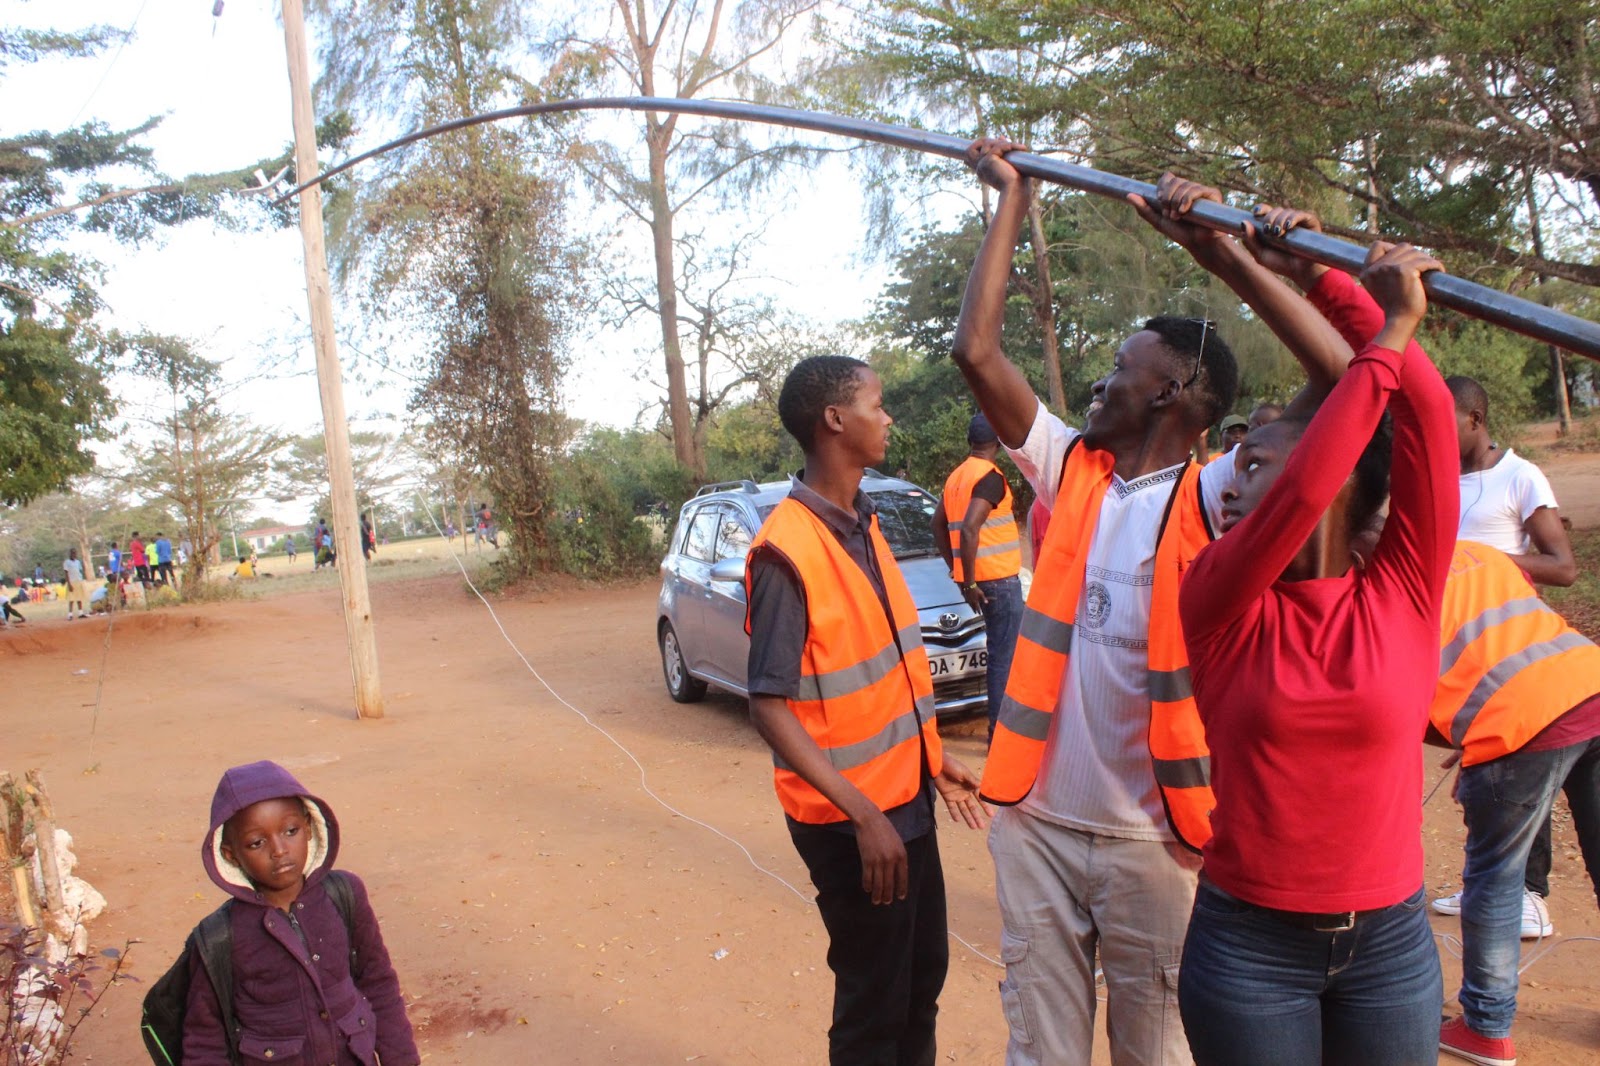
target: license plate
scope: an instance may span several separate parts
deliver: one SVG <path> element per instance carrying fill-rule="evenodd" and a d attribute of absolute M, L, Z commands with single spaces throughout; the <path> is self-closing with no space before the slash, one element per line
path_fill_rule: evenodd
<path fill-rule="evenodd" d="M 965 675 L 985 671 L 987 663 L 987 650 L 982 649 L 973 651 L 955 652 L 930 657 L 930 665 L 932 676 L 936 678 Z"/>

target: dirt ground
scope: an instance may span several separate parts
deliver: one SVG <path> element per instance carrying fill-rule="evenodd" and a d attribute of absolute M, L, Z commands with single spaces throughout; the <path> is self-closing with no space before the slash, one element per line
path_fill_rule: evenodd
<path fill-rule="evenodd" d="M 98 947 L 136 938 L 130 969 L 143 983 L 113 988 L 77 1039 L 78 1060 L 114 1064 L 143 1062 L 136 1034 L 139 998 L 179 951 L 186 932 L 221 899 L 198 862 L 213 786 L 224 767 L 264 757 L 281 761 L 336 809 L 345 834 L 339 863 L 367 880 L 428 1063 L 823 1063 L 831 985 L 824 961 L 825 939 L 771 789 L 769 756 L 731 696 L 680 707 L 665 695 L 654 638 L 655 582 L 604 590 L 552 590 L 493 601 L 508 634 L 559 695 L 544 689 L 456 576 L 378 582 L 373 588 L 387 717 L 354 721 L 337 586 L 260 599 L 118 616 L 105 658 L 103 700 L 96 706 L 107 623 L 43 619 L 0 633 L 0 663 L 9 697 L 0 707 L 5 769 L 42 768 L 61 824 L 74 834 L 81 873 L 110 900 L 91 932 Z M 1600 922 L 1567 819 L 1559 820 L 1551 910 L 1559 938 L 1525 975 L 1516 1035 L 1523 1064 L 1592 1063 L 1600 1056 L 1600 944 L 1566 939 L 1600 935 Z M 993 964 L 956 942 L 941 1012 L 941 1059 L 953 1063 L 1000 1064 L 1005 1040 Z M 953 932 L 990 956 L 998 950 L 992 867 L 981 835 L 947 825 L 941 830 Z M 1438 894 L 1458 888 L 1462 830 L 1445 786 L 1426 806 L 1427 887 Z M 981 741 L 956 734 L 950 748 L 973 766 L 981 764 Z M 1446 988 L 1454 989 L 1459 974 L 1445 945 Z M 1457 933 L 1454 919 L 1433 918 L 1438 934 Z M 1429 784 L 1441 776 L 1428 752 Z M 1107 1062 L 1102 1035 L 1094 1062 Z"/>

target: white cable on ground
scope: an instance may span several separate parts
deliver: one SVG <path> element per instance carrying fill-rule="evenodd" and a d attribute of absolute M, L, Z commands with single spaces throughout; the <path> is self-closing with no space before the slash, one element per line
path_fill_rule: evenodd
<path fill-rule="evenodd" d="M 625 756 L 639 770 L 639 784 L 642 791 L 671 814 L 703 828 L 731 844 L 743 854 L 753 868 L 779 882 L 807 906 L 815 906 L 814 901 L 778 873 L 760 864 L 746 846 L 729 834 L 706 822 L 688 814 L 661 798 L 650 786 L 645 768 L 638 758 L 621 741 L 555 690 L 520 649 L 501 622 L 492 605 L 475 585 L 463 563 L 446 537 L 447 548 L 471 591 L 484 605 L 502 636 L 527 669 L 554 699 L 603 736 Z M 948 934 L 977 956 L 997 966 L 1004 966 L 1001 962 L 984 953 L 953 931 Z M 427 503 L 418 496 L 441 538 L 445 536 Z"/>

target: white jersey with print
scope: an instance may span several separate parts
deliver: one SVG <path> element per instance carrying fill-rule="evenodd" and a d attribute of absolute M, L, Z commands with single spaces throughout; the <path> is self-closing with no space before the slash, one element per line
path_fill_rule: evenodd
<path fill-rule="evenodd" d="M 1524 527 L 1535 511 L 1543 507 L 1557 508 L 1557 502 L 1547 478 L 1535 464 L 1516 455 L 1514 450 L 1507 449 L 1496 464 L 1484 470 L 1460 475 L 1460 512 L 1458 538 L 1483 543 L 1512 555 L 1533 554 L 1535 549 Z"/>
<path fill-rule="evenodd" d="M 1038 780 L 1020 807 L 1037 817 L 1081 831 L 1130 839 L 1172 841 L 1149 753 L 1148 641 L 1157 536 L 1165 509 L 1184 466 L 1180 464 L 1125 482 L 1115 475 L 1104 498 L 1088 554 L 1068 666 L 1050 727 Z M 1023 448 L 1008 451 L 1043 503 L 1053 511 L 1066 450 L 1080 434 L 1040 405 Z M 1233 478 L 1233 463 L 1214 462 L 1201 469 L 1200 494 L 1213 528 L 1220 522 L 1221 492 Z"/>

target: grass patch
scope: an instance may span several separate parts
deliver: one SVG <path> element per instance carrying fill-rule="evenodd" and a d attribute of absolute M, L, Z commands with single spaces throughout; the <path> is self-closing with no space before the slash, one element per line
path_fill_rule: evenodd
<path fill-rule="evenodd" d="M 189 581 L 184 587 L 182 599 L 185 603 L 208 603 L 232 601 L 244 598 L 244 590 L 235 582 L 208 578 L 202 581 Z M 177 598 L 147 593 L 146 606 L 151 608 L 174 605 L 178 602 Z M 160 593 L 166 593 L 171 590 L 162 589 Z"/>
<path fill-rule="evenodd" d="M 464 550 L 461 538 L 448 542 L 436 536 L 394 542 L 380 546 L 374 557 L 365 563 L 369 586 L 460 573 L 452 553 L 459 555 L 475 581 L 492 569 L 494 554 L 491 550 L 477 551 L 469 543 Z M 262 556 L 257 563 L 258 577 L 253 581 L 227 582 L 240 588 L 240 595 L 251 599 L 272 597 L 308 591 L 339 590 L 339 573 L 333 566 L 315 570 L 309 553 L 302 552 L 293 564 L 283 555 Z"/>
<path fill-rule="evenodd" d="M 1553 455 L 1575 453 L 1592 453 L 1600 451 L 1600 417 L 1586 410 L 1580 411 L 1574 410 L 1568 433 L 1536 449 L 1539 453 Z"/>

